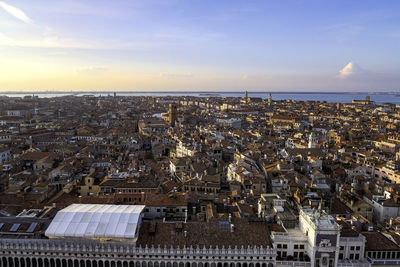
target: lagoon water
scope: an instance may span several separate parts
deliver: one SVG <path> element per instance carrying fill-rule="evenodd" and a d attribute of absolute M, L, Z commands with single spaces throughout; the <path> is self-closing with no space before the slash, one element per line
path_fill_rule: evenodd
<path fill-rule="evenodd" d="M 303 92 L 302 93 L 296 92 L 271 92 L 273 100 L 286 100 L 309 101 L 319 101 L 347 103 L 351 103 L 355 99 L 359 100 L 364 99 L 368 96 L 378 104 L 387 103 L 400 104 L 400 93 L 325 93 Z M 208 97 L 212 96 L 221 97 L 244 97 L 244 92 L 117 92 L 117 96 L 157 96 L 161 97 L 174 96 L 185 96 Z M 65 96 L 70 95 L 80 96 L 84 95 L 105 96 L 112 96 L 115 92 L 89 92 L 69 93 L 47 92 L 35 93 L 35 95 L 41 98 L 48 98 Z M 268 97 L 268 92 L 249 92 L 248 97 L 259 97 L 265 99 Z M 0 93 L 0 96 L 17 97 L 23 97 L 27 95 L 32 95 L 32 93 Z"/>

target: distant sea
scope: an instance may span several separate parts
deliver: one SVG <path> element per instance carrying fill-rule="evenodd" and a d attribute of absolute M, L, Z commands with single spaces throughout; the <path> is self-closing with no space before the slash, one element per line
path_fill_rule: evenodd
<path fill-rule="evenodd" d="M 295 92 L 271 92 L 273 100 L 285 100 L 333 102 L 350 103 L 355 99 L 357 100 L 364 99 L 368 96 L 378 104 L 387 103 L 400 104 L 400 93 L 333 93 Z M 117 96 L 156 96 L 160 97 L 175 96 L 213 97 L 244 97 L 244 92 L 150 92 L 116 92 Z M 97 97 L 102 96 L 113 96 L 114 92 L 80 92 L 76 93 L 72 92 L 71 93 L 65 92 L 41 92 L 37 93 L 33 93 L 36 97 L 45 98 L 59 97 L 71 95 L 77 96 L 92 95 Z M 23 93 L 0 93 L 0 96 L 17 97 L 32 96 L 33 94 L 25 92 Z M 248 97 L 256 97 L 265 99 L 268 98 L 268 92 L 248 92 Z"/>

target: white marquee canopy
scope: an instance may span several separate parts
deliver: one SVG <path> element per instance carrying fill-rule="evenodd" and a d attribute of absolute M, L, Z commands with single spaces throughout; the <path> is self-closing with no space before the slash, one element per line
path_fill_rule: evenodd
<path fill-rule="evenodd" d="M 97 238 L 134 238 L 138 227 L 140 226 L 141 215 L 145 205 L 112 205 L 90 204 L 72 204 L 58 212 L 44 234 L 49 237 L 74 237 Z"/>

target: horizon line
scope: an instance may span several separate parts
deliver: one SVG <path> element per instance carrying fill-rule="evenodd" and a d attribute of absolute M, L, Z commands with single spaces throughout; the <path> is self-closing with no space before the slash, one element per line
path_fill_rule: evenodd
<path fill-rule="evenodd" d="M 238 91 L 183 91 L 178 90 L 176 91 L 171 90 L 165 91 L 141 91 L 119 90 L 93 91 L 89 90 L 70 91 L 60 90 L 49 90 L 47 91 L 0 91 L 0 95 L 11 94 L 64 94 L 68 94 L 97 93 L 95 94 L 104 93 L 144 93 L 148 94 L 157 93 L 173 93 L 177 94 L 188 93 L 201 93 L 216 94 L 220 93 L 224 94 L 231 93 L 244 93 L 246 92 L 250 94 L 270 93 L 281 94 L 293 93 L 302 94 L 396 94 L 400 93 L 400 90 L 396 91 L 252 91 L 248 90 Z"/>

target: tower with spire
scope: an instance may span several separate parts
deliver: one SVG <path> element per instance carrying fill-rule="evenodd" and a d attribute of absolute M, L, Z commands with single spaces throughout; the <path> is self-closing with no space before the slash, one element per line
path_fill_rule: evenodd
<path fill-rule="evenodd" d="M 309 136 L 308 148 L 316 148 L 316 147 L 318 140 L 318 139 L 314 132 L 311 132 L 311 134 Z"/>
<path fill-rule="evenodd" d="M 272 96 L 270 92 L 268 95 L 268 106 L 271 106 L 272 102 Z"/>

